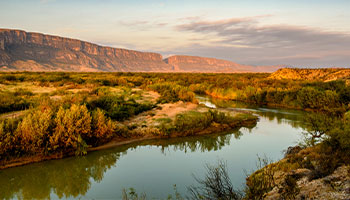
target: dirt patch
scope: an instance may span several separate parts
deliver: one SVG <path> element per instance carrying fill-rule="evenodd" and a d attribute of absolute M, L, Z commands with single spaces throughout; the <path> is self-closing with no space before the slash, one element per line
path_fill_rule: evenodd
<path fill-rule="evenodd" d="M 132 125 L 141 126 L 145 126 L 149 127 L 158 125 L 156 119 L 165 118 L 169 118 L 173 120 L 177 114 L 183 113 L 184 112 L 198 110 L 198 104 L 180 101 L 175 103 L 159 104 L 158 107 L 146 112 L 140 114 L 129 119 L 122 123 L 128 126 Z"/>
<path fill-rule="evenodd" d="M 173 118 L 178 114 L 184 112 L 190 111 L 192 110 L 196 110 L 198 106 L 198 104 L 196 104 L 188 102 L 178 101 L 180 102 L 172 103 L 162 104 L 160 105 L 161 109 L 157 110 L 155 113 L 154 119 L 155 118 L 161 118 L 165 116 L 170 117 L 168 118 Z"/>
<path fill-rule="evenodd" d="M 24 110 L 20 111 L 18 111 L 9 113 L 5 113 L 0 115 L 0 119 L 13 118 L 11 119 L 16 118 L 23 116 L 24 115 L 26 111 Z"/>

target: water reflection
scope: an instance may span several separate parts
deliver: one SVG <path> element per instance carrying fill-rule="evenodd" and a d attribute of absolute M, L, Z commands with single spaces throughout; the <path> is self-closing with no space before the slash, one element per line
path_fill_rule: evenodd
<path fill-rule="evenodd" d="M 232 135 L 232 132 L 223 133 L 204 136 L 195 136 L 183 138 L 176 138 L 157 140 L 151 140 L 123 146 L 111 149 L 93 152 L 84 157 L 75 157 L 58 160 L 48 161 L 15 168 L 12 168 L 0 171 L 0 199 L 49 199 L 51 193 L 56 194 L 58 198 L 76 198 L 80 196 L 84 196 L 89 190 L 91 186 L 91 181 L 100 182 L 104 177 L 105 172 L 112 167 L 116 167 L 118 159 L 123 155 L 126 155 L 127 151 L 143 146 L 159 146 L 164 155 L 171 150 L 175 151 L 192 152 L 199 151 L 203 152 L 220 150 L 224 146 L 229 144 L 233 135 L 237 140 L 243 134 L 238 130 L 234 130 Z"/>
<path fill-rule="evenodd" d="M 11 199 L 15 198 L 20 199 L 49 199 L 51 192 L 55 193 L 59 198 L 77 197 L 86 193 L 90 188 L 91 184 L 91 180 L 98 182 L 102 180 L 106 171 L 110 168 L 115 165 L 121 154 L 120 152 L 105 151 L 103 152 L 93 152 L 94 156 L 79 157 L 69 158 L 60 160 L 56 160 L 33 164 L 25 166 L 3 170 L 0 171 L 0 199 Z"/>
<path fill-rule="evenodd" d="M 173 138 L 165 140 L 159 140 L 147 141 L 146 144 L 149 145 L 160 147 L 162 153 L 166 154 L 166 152 L 171 150 L 176 151 L 182 151 L 186 153 L 189 152 L 198 152 L 196 151 L 204 152 L 215 151 L 219 150 L 223 147 L 229 145 L 232 138 L 239 139 L 242 134 L 241 130 L 233 130 L 233 131 L 208 135 L 200 136 L 191 136 L 187 137 Z"/>

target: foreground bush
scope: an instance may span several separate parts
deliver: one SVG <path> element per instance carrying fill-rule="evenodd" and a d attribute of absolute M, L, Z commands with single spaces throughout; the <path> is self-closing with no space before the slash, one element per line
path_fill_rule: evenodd
<path fill-rule="evenodd" d="M 193 186 L 187 187 L 191 195 L 190 199 L 197 200 L 207 199 L 234 200 L 242 200 L 242 193 L 237 190 L 235 190 L 229 177 L 227 169 L 227 164 L 220 160 L 217 166 L 206 165 L 207 171 L 204 179 L 200 179 L 195 176 L 195 179 L 199 186 Z"/>
<path fill-rule="evenodd" d="M 5 119 L 0 121 L 0 160 L 7 159 L 9 155 L 17 155 L 21 152 L 18 148 L 19 146 L 17 140 L 16 133 L 16 129 L 18 124 L 18 120 L 12 119 Z"/>
<path fill-rule="evenodd" d="M 108 141 L 113 137 L 115 129 L 116 129 L 116 124 L 110 119 L 106 118 L 104 112 L 100 109 L 98 109 L 93 112 L 92 117 L 92 133 L 94 134 L 90 134 L 90 137 L 86 138 L 87 142 L 96 146 L 96 145 L 104 143 Z"/>
<path fill-rule="evenodd" d="M 86 106 L 81 106 L 73 104 L 70 109 L 64 109 L 62 106 L 57 113 L 56 120 L 55 118 L 56 126 L 55 130 L 50 140 L 51 145 L 53 148 L 53 150 L 66 149 L 75 149 L 77 154 L 85 154 L 86 152 L 87 145 L 83 138 L 87 138 L 91 137 L 91 117 Z"/>
<path fill-rule="evenodd" d="M 36 109 L 31 111 L 21 119 L 6 119 L 0 121 L 0 160 L 14 157 L 32 155 L 48 155 L 54 153 L 61 153 L 74 152 L 78 155 L 85 154 L 88 146 L 94 146 L 102 144 L 109 141 L 116 133 L 116 125 L 111 119 L 107 118 L 102 110 L 98 109 L 91 113 L 85 105 L 74 104 L 67 108 L 60 106 L 57 111 L 56 105 L 50 105 L 50 103 L 45 102 Z"/>
<path fill-rule="evenodd" d="M 52 132 L 54 124 L 53 123 L 53 114 L 50 108 L 42 108 L 32 112 L 25 116 L 23 120 L 18 125 L 16 132 L 16 137 L 18 138 L 21 150 L 24 152 L 30 153 L 43 152 L 47 152 L 50 148 L 50 133 Z"/>

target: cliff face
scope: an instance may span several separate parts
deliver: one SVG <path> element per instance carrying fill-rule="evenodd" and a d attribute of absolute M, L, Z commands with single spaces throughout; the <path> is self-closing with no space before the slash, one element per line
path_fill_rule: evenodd
<path fill-rule="evenodd" d="M 233 62 L 219 59 L 190 56 L 173 56 L 163 60 L 160 54 L 154 53 L 142 52 L 124 49 L 105 47 L 90 43 L 78 40 L 36 33 L 32 33 L 18 30 L 0 29 L 0 71 L 97 71 L 106 71 L 113 72 L 117 71 L 126 72 L 271 72 L 277 70 L 278 66 L 251 66 L 238 64 Z"/>
<path fill-rule="evenodd" d="M 209 58 L 194 56 L 175 55 L 168 58 L 164 60 L 165 62 L 173 67 L 175 71 L 184 72 L 271 72 L 275 71 L 279 68 L 282 66 L 256 66 L 244 65 L 229 61 L 225 60 L 217 59 L 213 58 Z"/>
<path fill-rule="evenodd" d="M 282 68 L 275 72 L 270 75 L 269 78 L 276 79 L 283 79 L 304 80 L 310 80 L 329 81 L 341 79 L 349 79 L 350 75 L 350 69 L 342 68 L 336 68 L 312 69 Z"/>
<path fill-rule="evenodd" d="M 244 72 L 251 71 L 250 66 L 246 66 L 242 65 L 232 62 L 229 61 L 212 58 L 208 58 L 193 56 L 172 56 L 164 60 L 165 62 L 173 67 L 175 71 L 186 72 Z"/>
<path fill-rule="evenodd" d="M 30 33 L 17 30 L 10 30 L 2 29 L 0 32 L 0 66 L 5 66 L 9 69 L 21 70 L 48 71 L 54 70 L 77 71 L 170 71 L 171 67 L 162 61 L 162 55 L 155 53 L 148 53 L 108 47 L 104 47 L 90 43 L 77 40 L 35 33 Z"/>

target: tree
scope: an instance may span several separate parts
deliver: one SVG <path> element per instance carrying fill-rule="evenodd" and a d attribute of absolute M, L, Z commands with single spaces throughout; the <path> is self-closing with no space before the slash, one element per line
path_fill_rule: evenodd
<path fill-rule="evenodd" d="M 313 146 L 318 142 L 323 139 L 324 136 L 331 131 L 334 126 L 334 122 L 333 118 L 330 117 L 325 114 L 319 113 L 310 113 L 312 114 L 307 114 L 305 118 L 306 131 L 305 136 L 306 134 L 306 144 L 309 145 Z"/>

